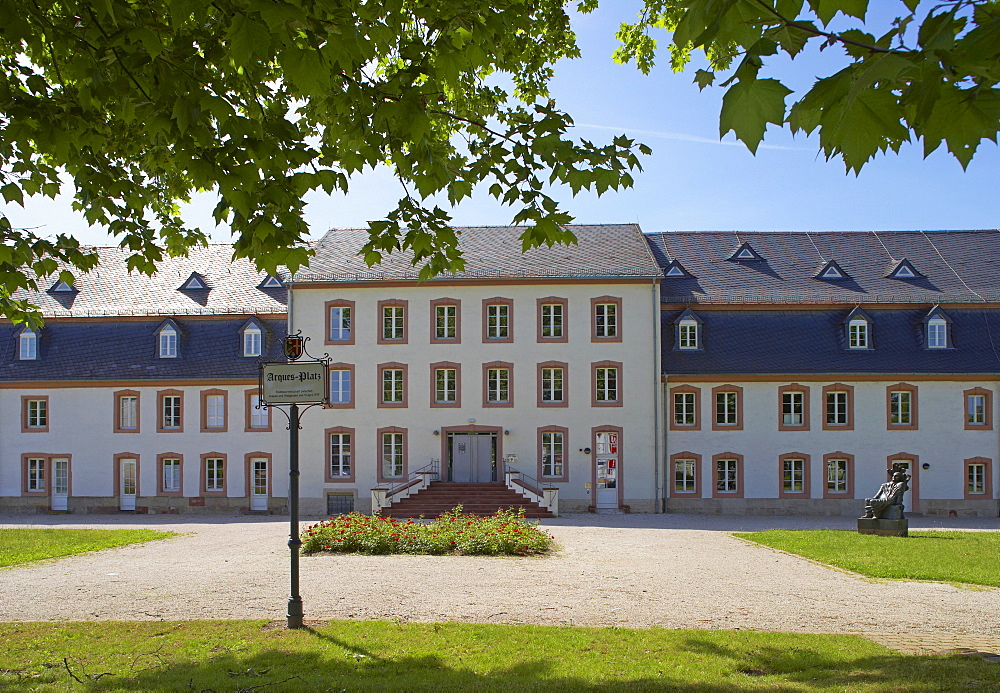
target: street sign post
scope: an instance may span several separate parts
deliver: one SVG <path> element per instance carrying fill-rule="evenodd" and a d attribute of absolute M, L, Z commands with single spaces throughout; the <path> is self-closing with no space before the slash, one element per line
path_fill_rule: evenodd
<path fill-rule="evenodd" d="M 289 491 L 290 534 L 288 544 L 290 552 L 290 592 L 287 611 L 287 628 L 303 628 L 303 605 L 299 589 L 299 557 L 301 542 L 299 535 L 299 404 L 310 406 L 329 404 L 329 388 L 328 383 L 330 358 L 297 361 L 305 353 L 305 343 L 309 338 L 297 334 L 286 336 L 282 351 L 291 362 L 270 362 L 261 364 L 259 376 L 259 387 L 261 406 L 272 407 L 289 405 Z"/>

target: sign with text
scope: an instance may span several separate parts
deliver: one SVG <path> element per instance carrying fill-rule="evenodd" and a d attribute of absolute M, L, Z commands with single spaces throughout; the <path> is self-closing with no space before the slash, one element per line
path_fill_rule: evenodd
<path fill-rule="evenodd" d="M 262 402 L 267 405 L 284 404 L 322 404 L 328 402 L 328 364 L 324 361 L 307 361 L 290 363 L 266 363 L 261 365 L 260 381 Z"/>

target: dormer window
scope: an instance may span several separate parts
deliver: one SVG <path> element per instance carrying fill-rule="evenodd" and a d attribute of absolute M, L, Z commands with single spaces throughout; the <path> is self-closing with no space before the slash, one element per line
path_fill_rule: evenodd
<path fill-rule="evenodd" d="M 765 259 L 755 251 L 748 242 L 744 242 L 740 246 L 728 259 L 731 261 L 759 261 Z"/>
<path fill-rule="evenodd" d="M 950 331 L 950 320 L 946 314 L 936 306 L 928 314 L 924 319 L 926 334 L 926 347 L 929 349 L 946 349 L 952 347 Z"/>
<path fill-rule="evenodd" d="M 25 327 L 20 334 L 18 338 L 19 346 L 19 360 L 37 360 L 37 333 L 30 328 Z"/>
<path fill-rule="evenodd" d="M 203 276 L 196 272 L 193 272 L 180 288 L 180 290 L 205 290 L 209 288 L 207 283 Z"/>
<path fill-rule="evenodd" d="M 263 331 L 259 323 L 254 319 L 247 322 L 242 330 L 243 357 L 261 357 L 263 348 Z"/>
<path fill-rule="evenodd" d="M 871 331 L 872 321 L 868 315 L 859 308 L 855 308 L 848 316 L 845 322 L 846 326 L 846 336 L 848 348 L 852 350 L 863 350 L 872 349 L 872 340 Z"/>
<path fill-rule="evenodd" d="M 179 334 L 177 329 L 170 320 L 162 326 L 158 332 L 158 354 L 159 358 L 177 358 L 179 354 Z"/>
<path fill-rule="evenodd" d="M 676 260 L 672 260 L 665 268 L 664 273 L 665 278 L 679 279 L 680 278 L 690 278 L 692 275 L 682 266 L 680 262 Z"/>
<path fill-rule="evenodd" d="M 282 288 L 283 286 L 280 280 L 276 277 L 274 275 L 268 274 L 264 279 L 257 287 L 263 289 L 278 288 Z"/>
<path fill-rule="evenodd" d="M 74 288 L 66 281 L 60 280 L 55 283 L 49 290 L 50 292 L 57 293 L 66 293 L 73 292 Z"/>
<path fill-rule="evenodd" d="M 683 312 L 675 322 L 676 330 L 676 344 L 678 350 L 699 350 L 701 347 L 701 336 L 700 332 L 702 320 L 693 312 L 689 309 Z"/>
<path fill-rule="evenodd" d="M 815 276 L 816 279 L 825 280 L 840 280 L 849 279 L 849 275 L 840 267 L 836 261 L 832 260 L 825 264 Z"/>
<path fill-rule="evenodd" d="M 908 280 L 909 279 L 915 279 L 922 276 L 908 260 L 904 258 L 896 264 L 887 276 L 887 278 Z"/>

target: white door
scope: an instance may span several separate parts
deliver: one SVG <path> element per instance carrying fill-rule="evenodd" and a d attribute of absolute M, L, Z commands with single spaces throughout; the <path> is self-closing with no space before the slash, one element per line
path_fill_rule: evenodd
<path fill-rule="evenodd" d="M 51 509 L 59 511 L 68 509 L 69 481 L 69 462 L 68 458 L 54 458 L 51 460 L 52 470 L 52 482 Z"/>
<path fill-rule="evenodd" d="M 619 507 L 618 498 L 618 487 L 619 433 L 605 432 L 596 434 L 595 466 L 596 476 L 596 509 L 615 509 Z"/>
<path fill-rule="evenodd" d="M 119 490 L 120 502 L 120 510 L 134 511 L 136 507 L 137 481 L 137 466 L 135 458 L 122 458 L 120 461 L 120 486 Z"/>
<path fill-rule="evenodd" d="M 908 483 L 908 490 L 903 497 L 904 510 L 911 512 L 919 512 L 919 500 L 916 491 L 917 483 L 917 470 L 913 463 L 912 459 L 899 458 L 890 460 L 890 468 L 895 465 L 903 465 L 905 473 L 911 477 Z"/>
<path fill-rule="evenodd" d="M 266 458 L 253 458 L 251 461 L 251 486 L 250 509 L 255 511 L 268 510 L 268 462 Z"/>

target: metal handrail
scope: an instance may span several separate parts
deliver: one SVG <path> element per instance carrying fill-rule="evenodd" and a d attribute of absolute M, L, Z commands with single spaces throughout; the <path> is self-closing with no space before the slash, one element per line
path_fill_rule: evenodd
<path fill-rule="evenodd" d="M 387 499 L 411 486 L 419 481 L 421 475 L 427 473 L 432 473 L 440 476 L 439 464 L 439 460 L 433 459 L 430 463 L 414 471 L 409 473 L 405 479 L 395 484 L 389 486 L 385 495 Z M 376 487 L 381 489 L 381 483 Z"/>
<path fill-rule="evenodd" d="M 505 478 L 507 473 L 518 473 L 521 477 L 516 481 L 523 487 L 540 497 L 544 497 L 543 487 L 542 483 L 533 477 L 524 473 L 512 466 L 504 464 Z"/>

